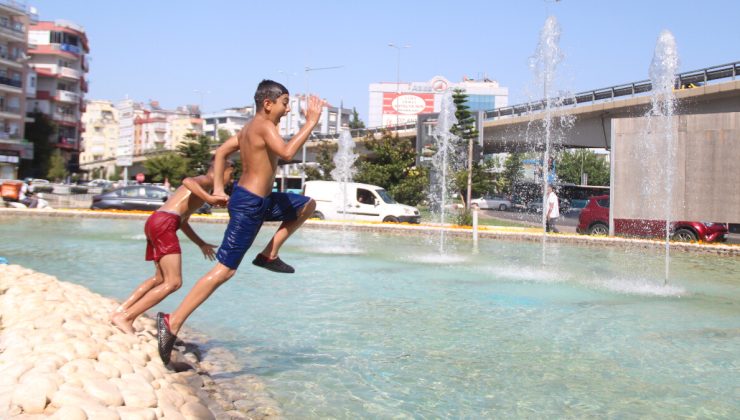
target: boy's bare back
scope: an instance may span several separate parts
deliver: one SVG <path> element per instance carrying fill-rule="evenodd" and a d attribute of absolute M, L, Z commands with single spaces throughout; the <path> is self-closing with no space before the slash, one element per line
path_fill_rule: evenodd
<path fill-rule="evenodd" d="M 192 193 L 185 185 L 181 185 L 159 209 L 161 211 L 175 212 L 183 218 L 189 216 L 204 204 L 205 200 Z M 213 180 L 211 176 L 201 175 L 190 179 L 197 183 L 204 191 L 210 191 L 213 186 Z"/>

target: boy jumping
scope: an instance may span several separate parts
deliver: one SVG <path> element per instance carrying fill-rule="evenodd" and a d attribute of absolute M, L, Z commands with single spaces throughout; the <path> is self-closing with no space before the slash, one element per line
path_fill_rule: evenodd
<path fill-rule="evenodd" d="M 146 280 L 119 306 L 111 313 L 111 322 L 125 333 L 134 333 L 133 322 L 140 315 L 160 302 L 167 296 L 180 288 L 182 283 L 181 266 L 181 250 L 177 234 L 178 228 L 200 248 L 205 258 L 213 260 L 215 245 L 208 244 L 197 235 L 188 222 L 191 215 L 206 202 L 212 205 L 226 205 L 225 193 L 215 198 L 208 193 L 214 185 L 214 166 L 210 167 L 206 175 L 186 178 L 183 183 L 167 201 L 147 219 L 144 229 L 147 240 L 146 261 L 154 261 L 156 274 Z M 229 167 L 221 172 L 219 179 L 221 185 L 231 179 L 234 163 L 229 160 Z"/>
<path fill-rule="evenodd" d="M 315 200 L 297 194 L 271 192 L 277 168 L 278 159 L 291 160 L 307 139 L 317 123 L 324 103 L 312 95 L 308 100 L 306 114 L 306 124 L 286 143 L 279 134 L 277 127 L 281 118 L 290 111 L 288 90 L 281 84 L 270 80 L 264 80 L 258 85 L 255 95 L 256 115 L 237 135 L 228 140 L 217 149 L 214 162 L 214 170 L 217 174 L 223 167 L 226 156 L 239 150 L 243 165 L 243 172 L 228 202 L 230 220 L 217 255 L 218 264 L 196 283 L 176 310 L 171 314 L 157 313 L 158 350 L 163 363 L 168 364 L 177 333 L 191 313 L 201 304 L 222 284 L 233 276 L 260 229 L 264 221 L 282 221 L 281 225 L 261 253 L 253 260 L 253 264 L 276 272 L 293 273 L 294 269 L 277 257 L 280 247 L 315 211 Z M 227 200 L 220 179 L 215 179 L 213 197 L 223 200 Z"/>

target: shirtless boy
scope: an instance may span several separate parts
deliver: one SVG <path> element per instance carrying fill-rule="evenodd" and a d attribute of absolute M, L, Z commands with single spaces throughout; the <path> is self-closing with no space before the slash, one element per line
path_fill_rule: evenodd
<path fill-rule="evenodd" d="M 225 193 L 217 197 L 209 195 L 214 183 L 214 170 L 213 165 L 205 175 L 186 178 L 183 183 L 167 201 L 147 219 L 144 229 L 147 240 L 146 261 L 155 261 L 155 274 L 143 282 L 111 315 L 111 322 L 125 333 L 134 333 L 133 322 L 140 315 L 160 302 L 167 296 L 180 288 L 182 283 L 181 266 L 181 250 L 177 234 L 178 228 L 200 248 L 205 258 L 214 259 L 216 245 L 208 244 L 197 235 L 188 222 L 191 214 L 206 202 L 212 205 L 226 205 Z M 229 167 L 221 171 L 222 175 L 219 179 L 221 185 L 230 180 L 233 173 L 233 162 L 229 161 Z"/>
<path fill-rule="evenodd" d="M 295 270 L 278 257 L 280 247 L 315 211 L 315 200 L 298 194 L 272 192 L 277 167 L 278 159 L 291 160 L 307 139 L 317 123 L 324 103 L 316 97 L 311 96 L 308 100 L 305 125 L 287 143 L 280 135 L 277 127 L 281 118 L 290 111 L 288 90 L 282 85 L 270 80 L 262 80 L 255 93 L 256 115 L 237 135 L 228 140 L 217 149 L 214 161 L 214 172 L 222 171 L 226 156 L 239 150 L 243 165 L 243 172 L 228 202 L 230 220 L 217 255 L 218 264 L 197 282 L 176 310 L 171 314 L 157 313 L 158 348 L 162 362 L 168 364 L 177 333 L 191 313 L 201 304 L 222 284 L 233 276 L 260 229 L 263 221 L 282 221 L 281 225 L 261 253 L 253 260 L 253 264 L 276 272 L 291 273 Z M 226 199 L 220 178 L 215 178 L 213 196 L 222 200 Z"/>

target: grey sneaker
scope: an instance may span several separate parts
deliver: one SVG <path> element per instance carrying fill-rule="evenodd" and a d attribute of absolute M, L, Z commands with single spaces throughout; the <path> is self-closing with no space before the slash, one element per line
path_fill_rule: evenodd
<path fill-rule="evenodd" d="M 274 272 L 283 273 L 294 273 L 295 271 L 293 267 L 289 265 L 284 262 L 278 257 L 272 260 L 259 253 L 255 258 L 252 263 L 257 266 L 261 267 Z"/>

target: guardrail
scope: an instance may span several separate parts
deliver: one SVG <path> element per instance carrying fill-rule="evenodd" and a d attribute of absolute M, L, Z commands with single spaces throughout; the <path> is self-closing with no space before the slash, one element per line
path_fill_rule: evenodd
<path fill-rule="evenodd" d="M 635 82 L 598 89 L 578 93 L 569 97 L 552 99 L 550 103 L 555 102 L 562 106 L 577 105 L 585 103 L 593 103 L 606 100 L 612 100 L 619 97 L 640 95 L 652 91 L 652 83 L 648 80 Z M 676 75 L 676 89 L 692 84 L 706 84 L 712 81 L 730 78 L 734 81 L 740 74 L 740 61 L 709 67 L 702 69 L 684 72 Z M 492 110 L 484 111 L 484 119 L 493 119 L 508 116 L 517 116 L 538 111 L 544 109 L 546 104 L 545 100 L 541 100 L 498 108 Z M 352 137 L 361 137 L 371 134 L 380 133 L 386 131 L 398 131 L 412 129 L 416 129 L 416 123 L 404 124 L 404 125 L 351 130 Z M 339 139 L 339 133 L 334 134 L 324 134 L 312 135 L 311 140 Z"/>

